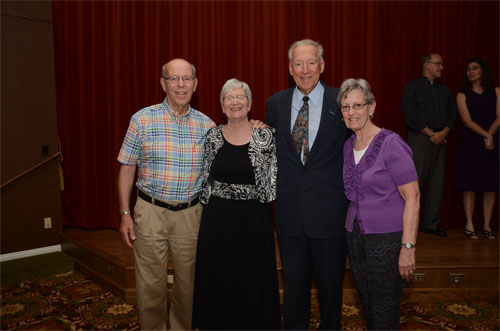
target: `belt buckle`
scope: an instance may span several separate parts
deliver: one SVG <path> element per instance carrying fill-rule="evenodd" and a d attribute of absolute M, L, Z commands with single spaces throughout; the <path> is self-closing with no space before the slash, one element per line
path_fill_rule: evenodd
<path fill-rule="evenodd" d="M 185 209 L 190 207 L 191 205 L 192 207 L 192 202 L 198 198 L 199 197 L 196 197 L 192 200 L 184 203 L 172 204 L 167 204 L 169 209 L 173 211 L 177 211 Z"/>
<path fill-rule="evenodd" d="M 181 210 L 181 204 L 167 204 L 172 208 L 168 208 L 171 209 L 172 211 L 176 211 Z"/>

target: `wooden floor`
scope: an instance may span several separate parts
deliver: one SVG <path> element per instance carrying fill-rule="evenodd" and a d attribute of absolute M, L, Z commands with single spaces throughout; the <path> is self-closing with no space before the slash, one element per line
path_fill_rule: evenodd
<path fill-rule="evenodd" d="M 482 235 L 478 241 L 465 238 L 461 229 L 453 229 L 448 232 L 448 237 L 443 238 L 424 233 L 419 233 L 416 253 L 417 269 L 411 282 L 406 285 L 403 296 L 403 300 L 418 301 L 433 301 L 458 299 L 498 301 L 499 295 L 499 240 L 487 240 Z M 62 235 L 63 250 L 74 258 L 76 269 L 93 279 L 116 294 L 130 301 L 135 300 L 135 283 L 133 250 L 124 245 L 117 230 L 86 230 L 70 228 L 65 228 Z M 348 266 L 346 273 L 344 287 L 344 297 L 346 301 L 358 301 L 353 279 Z M 282 289 L 282 270 L 278 251 L 277 249 L 278 274 L 280 281 L 280 289 Z M 316 293 L 312 284 L 313 295 Z M 169 266 L 170 274 L 173 268 Z"/>

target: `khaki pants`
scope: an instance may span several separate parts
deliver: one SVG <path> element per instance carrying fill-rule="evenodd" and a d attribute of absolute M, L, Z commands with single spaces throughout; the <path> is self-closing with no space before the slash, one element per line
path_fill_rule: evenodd
<path fill-rule="evenodd" d="M 167 277 L 168 249 L 171 248 L 172 260 L 174 271 L 174 283 L 172 293 L 172 300 L 169 319 L 172 330 L 191 330 L 195 259 L 198 234 L 202 211 L 202 205 L 199 203 L 192 207 L 178 211 L 173 211 L 151 204 L 138 197 L 134 212 L 134 229 L 136 236 L 134 243 L 136 286 L 137 300 L 142 330 L 166 330 L 168 282 Z"/>

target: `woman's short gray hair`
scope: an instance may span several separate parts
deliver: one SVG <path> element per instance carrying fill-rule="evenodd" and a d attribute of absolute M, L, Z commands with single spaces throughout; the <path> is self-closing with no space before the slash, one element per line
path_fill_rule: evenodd
<path fill-rule="evenodd" d="M 221 104 L 223 104 L 223 100 L 225 95 L 231 90 L 236 89 L 241 87 L 244 91 L 246 95 L 249 102 L 253 101 L 252 100 L 252 96 L 251 91 L 247 83 L 241 81 L 235 78 L 230 78 L 223 86 L 220 95 L 220 100 Z"/>
<path fill-rule="evenodd" d="M 365 101 L 367 104 L 371 104 L 376 100 L 371 90 L 369 83 L 365 80 L 361 78 L 356 79 L 350 78 L 345 80 L 341 85 L 337 99 L 337 103 L 340 108 L 341 104 L 341 101 L 346 97 L 348 93 L 352 92 L 354 90 L 360 90 L 364 95 Z"/>
<path fill-rule="evenodd" d="M 296 47 L 301 46 L 315 46 L 317 49 L 317 55 L 319 60 L 323 60 L 323 55 L 324 51 L 323 47 L 320 43 L 310 39 L 305 39 L 294 42 L 291 46 L 288 51 L 288 55 L 289 63 L 292 63 L 293 59 L 293 51 Z"/>

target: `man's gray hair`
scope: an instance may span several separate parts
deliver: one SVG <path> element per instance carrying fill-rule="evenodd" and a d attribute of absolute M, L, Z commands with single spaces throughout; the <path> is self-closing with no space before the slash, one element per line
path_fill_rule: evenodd
<path fill-rule="evenodd" d="M 310 39 L 304 39 L 295 42 L 291 45 L 288 51 L 288 55 L 289 63 L 292 63 L 293 59 L 293 51 L 296 47 L 300 46 L 304 46 L 308 45 L 317 47 L 318 53 L 317 51 L 319 60 L 323 60 L 323 56 L 324 52 L 323 46 L 318 42 L 314 41 Z"/>
<path fill-rule="evenodd" d="M 223 86 L 220 95 L 220 100 L 221 104 L 223 104 L 223 100 L 225 95 L 231 90 L 236 89 L 241 87 L 244 91 L 250 104 L 251 100 L 252 102 L 252 96 L 251 91 L 248 84 L 239 80 L 235 78 L 230 78 Z"/>
<path fill-rule="evenodd" d="M 162 77 L 164 77 L 166 78 L 168 74 L 167 69 L 167 64 L 169 63 L 167 63 L 162 66 Z M 192 64 L 190 64 L 192 69 L 192 73 L 193 77 L 196 77 L 196 69 L 194 65 Z"/>
<path fill-rule="evenodd" d="M 350 78 L 343 81 L 341 86 L 339 92 L 337 99 L 337 103 L 340 108 L 342 99 L 346 97 L 348 93 L 352 92 L 354 90 L 360 90 L 364 95 L 365 101 L 367 104 L 371 104 L 376 100 L 371 90 L 369 83 L 365 80 L 361 78 L 358 79 Z"/>

